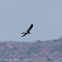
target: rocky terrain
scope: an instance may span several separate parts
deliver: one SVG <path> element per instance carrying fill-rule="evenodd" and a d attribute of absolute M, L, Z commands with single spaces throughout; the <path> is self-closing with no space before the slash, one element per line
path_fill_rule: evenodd
<path fill-rule="evenodd" d="M 0 62 L 62 62 L 62 37 L 56 40 L 52 40 L 42 41 L 39 40 L 35 42 L 18 42 L 10 41 L 6 41 L 0 42 Z"/>

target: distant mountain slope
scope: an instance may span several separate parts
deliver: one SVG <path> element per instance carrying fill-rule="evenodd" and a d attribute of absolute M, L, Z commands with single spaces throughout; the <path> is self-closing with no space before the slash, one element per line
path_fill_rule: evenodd
<path fill-rule="evenodd" d="M 60 37 L 60 39 L 49 41 L 42 41 L 38 40 L 37 42 L 14 42 L 10 41 L 6 42 L 0 42 L 0 62 L 62 62 L 62 40 Z"/>

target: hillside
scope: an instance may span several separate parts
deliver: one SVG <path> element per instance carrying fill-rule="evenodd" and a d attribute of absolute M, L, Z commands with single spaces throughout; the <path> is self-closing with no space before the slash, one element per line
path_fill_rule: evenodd
<path fill-rule="evenodd" d="M 3 42 L 5 41 L 1 42 L 0 43 L 0 62 L 62 62 L 62 38 L 60 38 L 56 40 L 40 41 L 39 40 L 35 42 L 19 42 L 7 41 Z"/>

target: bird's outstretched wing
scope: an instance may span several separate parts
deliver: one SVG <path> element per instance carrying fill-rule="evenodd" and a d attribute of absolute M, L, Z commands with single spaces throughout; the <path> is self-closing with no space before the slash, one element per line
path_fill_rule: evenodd
<path fill-rule="evenodd" d="M 28 32 L 32 29 L 33 25 L 32 23 L 29 28 L 26 32 Z"/>

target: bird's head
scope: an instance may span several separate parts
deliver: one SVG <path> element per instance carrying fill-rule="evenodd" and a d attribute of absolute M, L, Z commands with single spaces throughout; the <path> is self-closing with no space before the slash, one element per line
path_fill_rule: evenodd
<path fill-rule="evenodd" d="M 29 31 L 28 34 L 31 34 Z"/>

